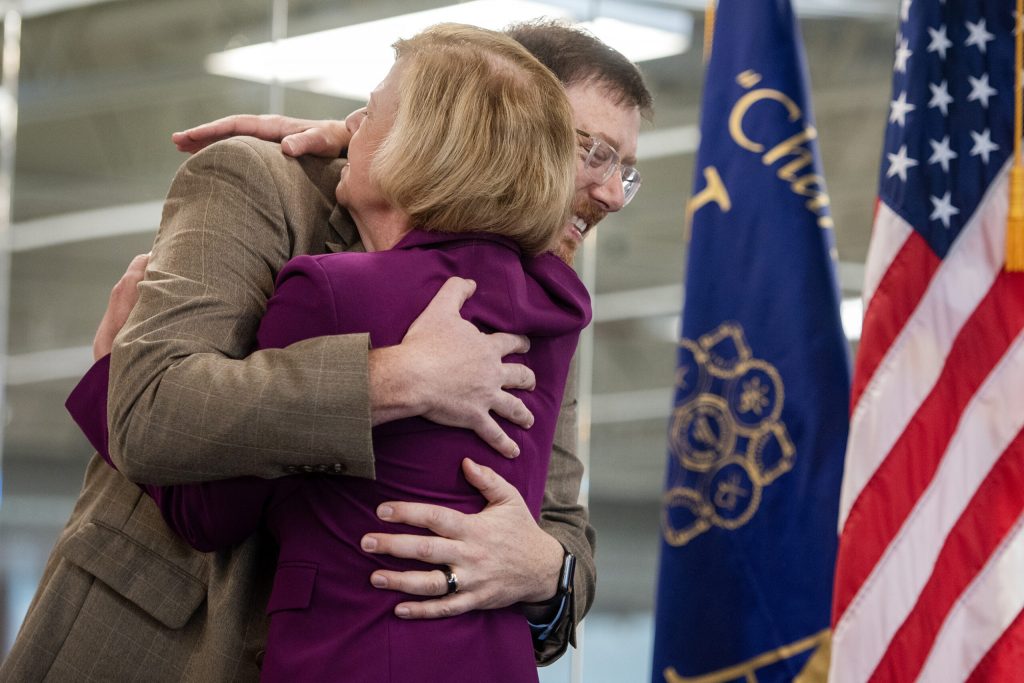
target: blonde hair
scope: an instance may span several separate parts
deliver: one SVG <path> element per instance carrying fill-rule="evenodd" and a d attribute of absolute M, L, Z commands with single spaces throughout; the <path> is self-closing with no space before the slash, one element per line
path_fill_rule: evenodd
<path fill-rule="evenodd" d="M 390 204 L 407 212 L 416 227 L 441 232 L 485 231 L 505 236 L 517 242 L 526 253 L 535 254 L 551 248 L 569 216 L 576 167 L 577 145 L 570 106 L 558 79 L 513 39 L 495 32 L 460 24 L 439 24 L 393 46 L 403 66 L 395 124 L 371 163 L 371 177 Z"/>

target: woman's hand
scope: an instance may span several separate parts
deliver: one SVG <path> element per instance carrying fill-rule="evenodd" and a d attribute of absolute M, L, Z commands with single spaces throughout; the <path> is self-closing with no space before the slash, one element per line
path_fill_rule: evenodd
<path fill-rule="evenodd" d="M 213 143 L 233 136 L 246 135 L 273 142 L 280 142 L 285 154 L 296 157 L 306 154 L 329 158 L 338 158 L 347 147 L 351 136 L 343 121 L 331 120 L 307 120 L 275 115 L 231 115 L 172 135 L 172 140 L 180 152 L 194 153 Z"/>
<path fill-rule="evenodd" d="M 93 346 L 94 360 L 98 360 L 111 352 L 113 341 L 117 334 L 124 325 L 139 297 L 138 284 L 143 280 L 149 258 L 149 253 L 134 257 L 126 271 L 112 289 L 107 307 L 94 338 Z"/>

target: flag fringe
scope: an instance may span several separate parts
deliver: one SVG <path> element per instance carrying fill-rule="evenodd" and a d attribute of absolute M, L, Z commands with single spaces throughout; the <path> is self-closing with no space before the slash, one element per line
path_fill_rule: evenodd
<path fill-rule="evenodd" d="M 703 60 L 706 65 L 709 61 L 711 56 L 713 41 L 714 28 L 716 13 L 717 0 L 708 0 L 706 5 L 704 31 Z"/>
<path fill-rule="evenodd" d="M 1024 70 L 1024 31 L 1021 26 L 1024 21 L 1024 0 L 1017 0 L 1015 55 L 1015 98 L 1014 121 L 1014 162 L 1011 172 L 1009 187 L 1009 209 L 1007 223 L 1006 248 L 1006 272 L 1024 272 L 1024 166 L 1021 159 L 1022 129 L 1022 70 Z"/>

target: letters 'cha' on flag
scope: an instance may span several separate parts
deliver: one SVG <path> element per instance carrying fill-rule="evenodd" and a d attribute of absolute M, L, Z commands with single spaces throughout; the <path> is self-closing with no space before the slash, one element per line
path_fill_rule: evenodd
<path fill-rule="evenodd" d="M 788 1 L 720 0 L 704 90 L 694 192 L 688 210 L 691 227 L 674 411 L 669 422 L 669 445 L 656 611 L 652 679 L 658 683 L 696 682 L 820 680 L 827 668 L 831 595 L 836 542 L 836 512 L 847 431 L 850 376 L 848 347 L 841 327 L 829 201 L 820 164 L 800 33 Z"/>
<path fill-rule="evenodd" d="M 895 43 L 893 85 L 879 177 L 879 198 L 866 267 L 864 329 L 855 365 L 850 433 L 839 512 L 840 543 L 834 593 L 832 680 L 836 683 L 871 681 L 1018 681 L 1024 678 L 1024 331 L 1024 275 L 1004 272 L 1009 170 L 1014 140 L 1014 3 L 1007 0 L 903 0 Z"/>

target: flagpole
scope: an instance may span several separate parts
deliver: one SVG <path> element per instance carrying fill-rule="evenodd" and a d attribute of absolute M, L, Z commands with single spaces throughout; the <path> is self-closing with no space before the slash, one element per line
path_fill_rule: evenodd
<path fill-rule="evenodd" d="M 580 335 L 577 353 L 577 373 L 578 377 L 577 394 L 578 421 L 577 426 L 577 454 L 583 466 L 583 474 L 578 501 L 586 508 L 589 504 L 590 462 L 593 394 L 594 340 L 594 326 L 592 322 Z M 595 231 L 584 243 L 581 252 L 580 278 L 589 292 L 596 292 L 596 261 L 600 240 L 600 231 Z M 585 649 L 585 620 L 576 626 L 576 644 L 571 653 L 570 678 L 571 683 L 584 683 L 583 673 Z"/>

